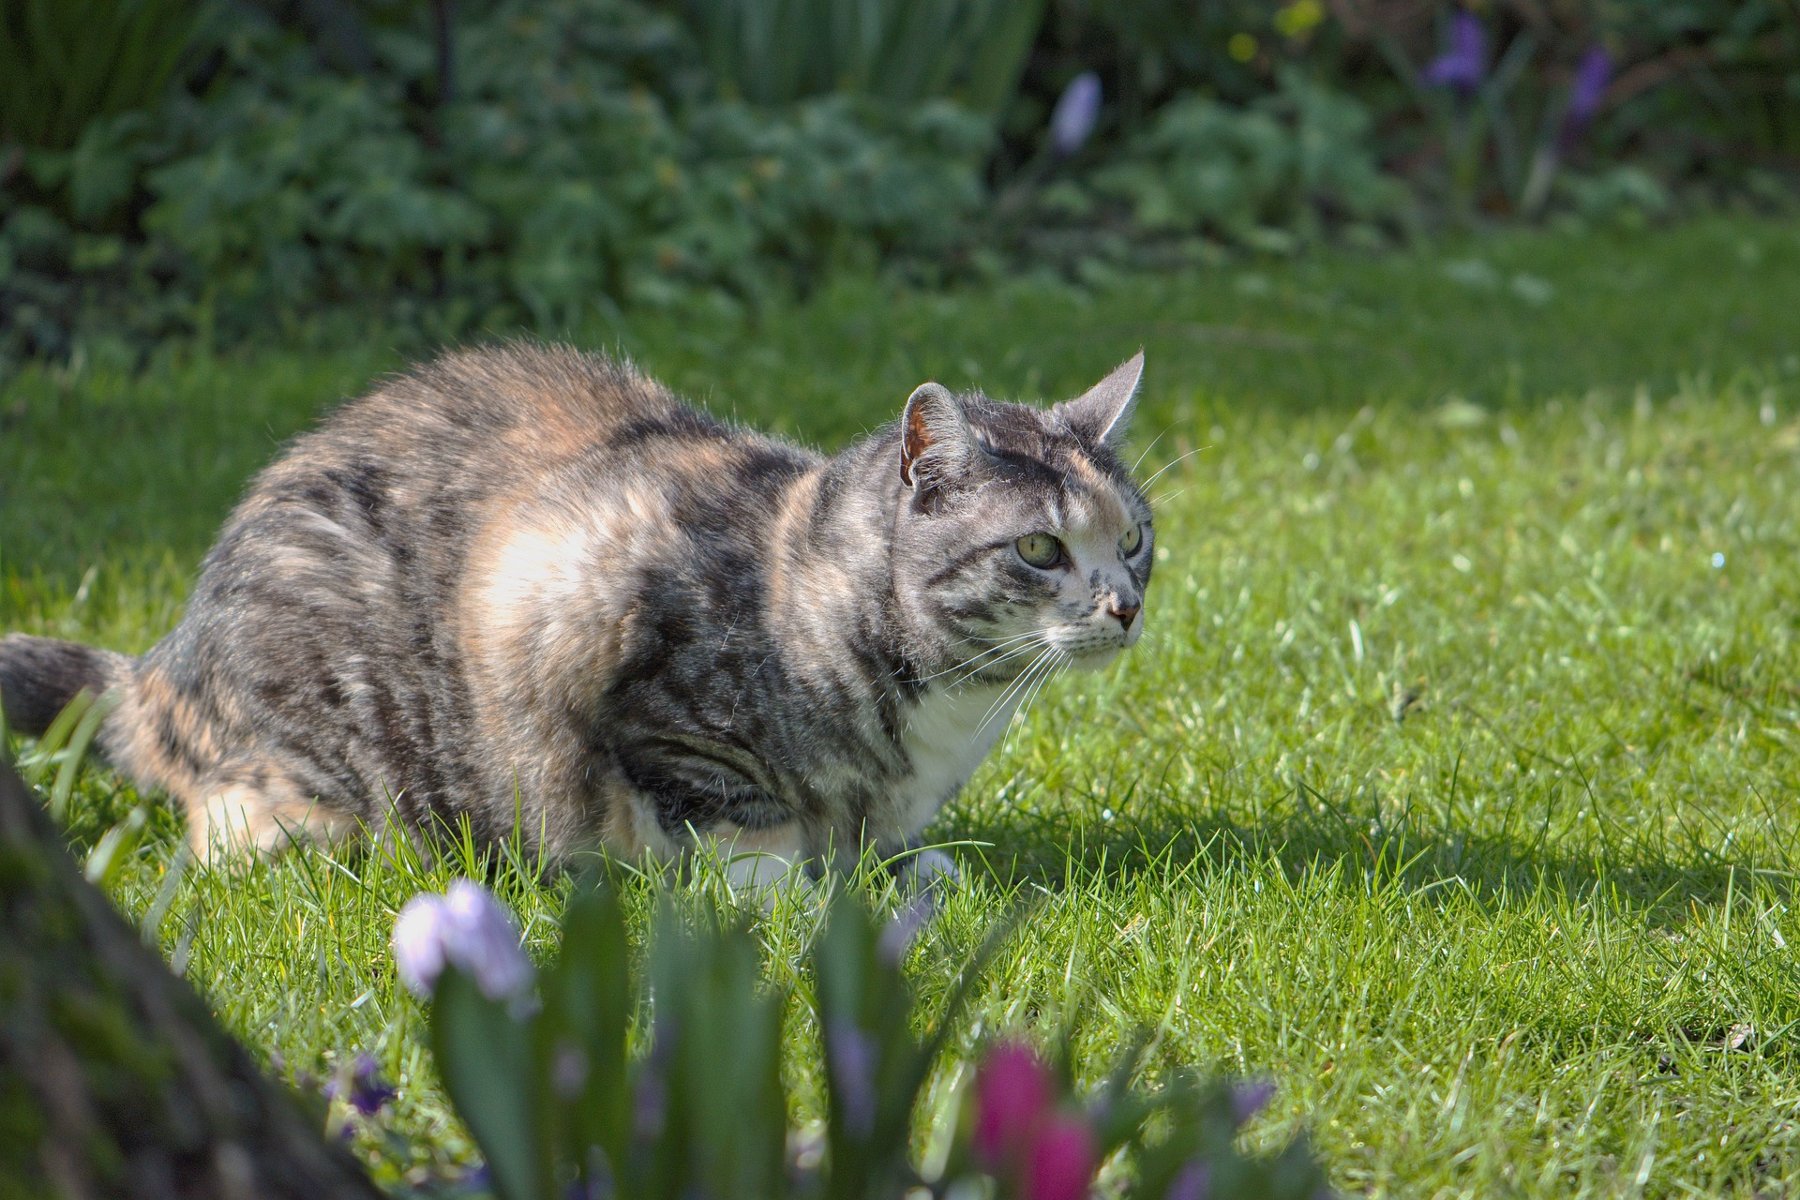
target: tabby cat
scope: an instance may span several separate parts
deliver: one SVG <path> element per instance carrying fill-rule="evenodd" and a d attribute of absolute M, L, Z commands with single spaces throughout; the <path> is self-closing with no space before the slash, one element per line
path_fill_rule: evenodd
<path fill-rule="evenodd" d="M 296 836 L 330 838 L 397 818 L 412 827 L 465 817 L 487 839 L 520 830 L 554 862 L 583 847 L 673 855 L 703 839 L 810 865 L 852 859 L 867 842 L 900 851 L 967 780 L 1026 696 L 1063 666 L 1100 667 L 1139 638 L 1154 549 L 1149 506 L 1117 454 L 1143 368 L 1140 353 L 1077 399 L 1043 410 L 922 384 L 893 423 L 830 458 L 726 424 L 697 411 L 626 364 L 565 349 L 519 344 L 451 354 L 342 407 L 256 478 L 206 558 L 183 621 L 142 658 L 24 635 L 0 638 L 0 701 L 14 728 L 36 735 L 81 688 L 118 695 L 97 745 L 139 787 L 164 789 L 185 807 L 194 846 L 274 850 Z"/>

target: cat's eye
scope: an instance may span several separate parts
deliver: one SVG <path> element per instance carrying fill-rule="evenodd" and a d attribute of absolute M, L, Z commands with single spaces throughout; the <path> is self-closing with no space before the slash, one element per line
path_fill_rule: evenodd
<path fill-rule="evenodd" d="M 1121 537 L 1119 544 L 1121 551 L 1128 557 L 1135 554 L 1142 546 L 1142 525 L 1135 525 Z"/>
<path fill-rule="evenodd" d="M 1054 566 L 1063 559 L 1063 549 L 1061 543 L 1052 535 L 1040 532 L 1027 535 L 1016 540 L 1015 547 L 1021 558 L 1029 565 L 1042 569 Z"/>

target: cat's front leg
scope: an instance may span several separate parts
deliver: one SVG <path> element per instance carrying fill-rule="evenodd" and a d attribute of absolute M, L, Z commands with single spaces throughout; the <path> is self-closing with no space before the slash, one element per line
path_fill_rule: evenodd
<path fill-rule="evenodd" d="M 941 904 L 949 890 L 962 883 L 962 873 L 955 859 L 947 851 L 923 844 L 923 840 L 916 837 L 904 840 L 900 853 L 889 859 L 889 867 L 903 892 L 913 896 L 929 896 L 935 904 Z"/>

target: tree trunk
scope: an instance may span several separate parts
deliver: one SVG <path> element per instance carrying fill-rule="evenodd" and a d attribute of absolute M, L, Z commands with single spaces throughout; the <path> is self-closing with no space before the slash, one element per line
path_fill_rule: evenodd
<path fill-rule="evenodd" d="M 80 871 L 63 847 L 59 832 L 12 769 L 0 760 L 0 1198 L 243 1200 L 270 1198 L 378 1198 L 380 1194 L 345 1149 L 326 1143 L 319 1120 L 307 1117 L 284 1086 L 264 1076 L 247 1052 L 219 1026 L 196 991 L 175 975 Z"/>

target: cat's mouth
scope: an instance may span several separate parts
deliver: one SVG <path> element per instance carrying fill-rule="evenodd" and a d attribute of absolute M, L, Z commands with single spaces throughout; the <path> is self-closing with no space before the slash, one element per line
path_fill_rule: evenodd
<path fill-rule="evenodd" d="M 1084 625 L 1052 632 L 1049 639 L 1051 645 L 1065 655 L 1068 666 L 1083 670 L 1098 670 L 1111 664 L 1119 655 L 1137 642 L 1143 630 L 1143 623 L 1140 618 L 1127 630 Z"/>

